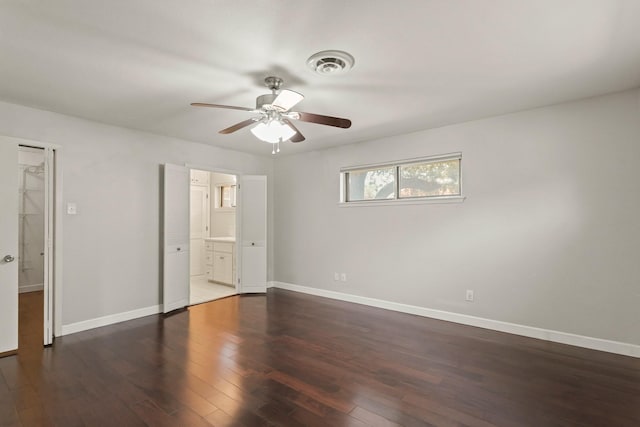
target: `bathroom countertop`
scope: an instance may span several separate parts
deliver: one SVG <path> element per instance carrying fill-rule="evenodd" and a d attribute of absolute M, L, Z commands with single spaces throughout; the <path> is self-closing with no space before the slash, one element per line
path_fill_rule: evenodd
<path fill-rule="evenodd" d="M 231 243 L 235 243 L 236 240 L 235 237 L 208 237 L 204 238 L 205 241 L 218 242 L 224 242 Z"/>

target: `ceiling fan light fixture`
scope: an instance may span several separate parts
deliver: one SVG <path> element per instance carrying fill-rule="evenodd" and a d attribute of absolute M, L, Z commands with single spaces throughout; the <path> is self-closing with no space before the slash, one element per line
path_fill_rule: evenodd
<path fill-rule="evenodd" d="M 245 111 L 259 115 L 235 124 L 218 132 L 222 134 L 231 134 L 245 128 L 253 126 L 250 130 L 255 137 L 272 145 L 272 154 L 279 152 L 279 146 L 281 142 L 287 141 L 298 143 L 305 141 L 305 137 L 292 121 L 297 120 L 305 122 L 347 129 L 351 126 L 351 120 L 343 118 L 303 112 L 291 111 L 292 108 L 305 98 L 302 94 L 286 89 L 281 89 L 283 82 L 281 78 L 274 76 L 267 76 L 264 84 L 270 89 L 271 93 L 258 96 L 256 100 L 256 107 L 252 108 L 206 103 L 190 103 L 193 106 Z M 329 61 L 342 66 L 347 63 L 353 66 L 353 58 L 344 52 L 330 51 L 334 59 Z M 343 55 L 345 61 L 337 61 L 338 54 Z"/>
<path fill-rule="evenodd" d="M 267 123 L 261 122 L 252 128 L 251 131 L 254 136 L 263 141 L 274 144 L 288 140 L 296 134 L 296 131 L 292 129 L 289 125 L 283 123 L 277 120 L 274 120 Z"/>
<path fill-rule="evenodd" d="M 354 66 L 355 62 L 354 57 L 347 52 L 336 50 L 328 50 L 319 52 L 311 56 L 307 61 L 307 65 L 315 72 L 322 75 L 330 75 L 343 74 L 349 71 Z"/>

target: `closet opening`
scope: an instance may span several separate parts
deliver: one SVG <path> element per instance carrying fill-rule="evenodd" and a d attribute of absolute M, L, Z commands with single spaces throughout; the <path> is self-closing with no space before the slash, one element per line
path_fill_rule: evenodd
<path fill-rule="evenodd" d="M 190 276 L 189 305 L 198 304 L 237 294 L 237 276 L 236 213 L 237 175 L 194 169 L 190 169 Z"/>
<path fill-rule="evenodd" d="M 43 348 L 45 300 L 44 295 L 45 271 L 45 201 L 46 193 L 45 156 L 44 149 L 24 146 L 18 146 L 18 194 L 18 294 L 18 345 L 20 354 L 30 354 Z"/>
<path fill-rule="evenodd" d="M 0 358 L 17 354 L 37 357 L 45 346 L 52 344 L 54 333 L 61 335 L 61 302 L 60 291 L 62 273 L 61 264 L 61 214 L 61 148 L 57 145 L 0 135 L 0 230 L 0 326 Z"/>

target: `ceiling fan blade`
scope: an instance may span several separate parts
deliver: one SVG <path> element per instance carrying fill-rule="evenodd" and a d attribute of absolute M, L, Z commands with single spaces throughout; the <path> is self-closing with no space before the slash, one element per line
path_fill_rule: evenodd
<path fill-rule="evenodd" d="M 225 129 L 219 131 L 220 134 L 229 134 L 248 126 L 252 124 L 256 123 L 256 119 L 252 118 L 238 123 Z"/>
<path fill-rule="evenodd" d="M 290 110 L 294 106 L 304 99 L 303 95 L 297 92 L 285 89 L 284 88 L 277 96 L 272 103 L 273 107 L 283 112 Z"/>
<path fill-rule="evenodd" d="M 200 103 L 192 103 L 189 105 L 197 107 L 205 107 L 216 108 L 229 109 L 245 111 L 255 111 L 255 109 L 254 108 L 250 108 L 233 106 L 222 105 L 218 104 Z"/>
<path fill-rule="evenodd" d="M 290 118 L 296 118 L 295 115 L 298 115 L 297 119 L 306 122 L 332 126 L 346 129 L 351 127 L 351 121 L 347 119 L 316 114 L 310 113 L 299 112 L 295 112 Z"/>
<path fill-rule="evenodd" d="M 292 142 L 296 143 L 301 142 L 305 140 L 305 138 L 299 130 L 293 124 L 289 119 L 283 118 L 283 121 L 288 125 L 295 131 L 296 131 L 296 134 L 289 139 Z"/>

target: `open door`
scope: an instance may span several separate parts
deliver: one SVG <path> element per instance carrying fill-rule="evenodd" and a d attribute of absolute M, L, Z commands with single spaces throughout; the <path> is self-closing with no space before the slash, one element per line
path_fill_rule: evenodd
<path fill-rule="evenodd" d="M 44 296 L 44 331 L 43 343 L 45 346 L 53 344 L 53 294 L 54 272 L 54 261 L 53 252 L 54 230 L 55 183 L 54 179 L 55 159 L 55 151 L 50 148 L 44 148 L 44 155 L 44 246 L 43 250 L 44 260 L 44 280 L 43 284 Z"/>
<path fill-rule="evenodd" d="M 18 232 L 19 225 L 18 208 L 18 143 L 9 138 L 0 136 L 0 271 L 0 357 L 16 353 L 18 346 Z"/>
<path fill-rule="evenodd" d="M 186 307 L 189 302 L 190 259 L 189 252 L 190 230 L 189 204 L 190 172 L 188 168 L 179 165 L 165 164 L 164 168 L 163 229 L 163 312 L 167 313 L 174 310 Z"/>
<path fill-rule="evenodd" d="M 240 255 L 240 293 L 265 293 L 267 281 L 267 176 L 246 175 L 241 177 L 239 190 L 240 200 L 240 234 L 241 238 Z"/>

